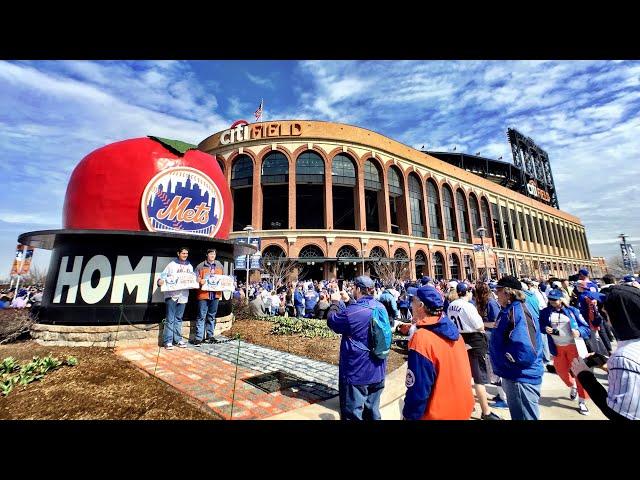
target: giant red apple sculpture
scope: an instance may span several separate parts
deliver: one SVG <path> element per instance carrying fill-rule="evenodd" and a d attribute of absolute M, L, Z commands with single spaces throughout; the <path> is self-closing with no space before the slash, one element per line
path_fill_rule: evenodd
<path fill-rule="evenodd" d="M 180 142 L 152 137 L 126 140 L 110 144 L 96 150 L 84 157 L 74 170 L 68 185 L 63 209 L 63 224 L 65 229 L 84 229 L 179 232 L 227 240 L 232 220 L 232 204 L 231 193 L 215 157 L 198 150 L 194 146 Z"/>

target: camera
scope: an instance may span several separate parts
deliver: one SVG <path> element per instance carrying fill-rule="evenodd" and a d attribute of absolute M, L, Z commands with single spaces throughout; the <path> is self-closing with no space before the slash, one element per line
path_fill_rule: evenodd
<path fill-rule="evenodd" d="M 591 355 L 584 358 L 584 362 L 589 368 L 600 367 L 607 363 L 609 357 L 606 356 L 599 353 L 595 353 Z"/>

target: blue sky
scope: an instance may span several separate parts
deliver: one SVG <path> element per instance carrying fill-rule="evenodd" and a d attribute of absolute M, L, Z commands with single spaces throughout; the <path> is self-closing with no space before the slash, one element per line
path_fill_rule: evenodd
<path fill-rule="evenodd" d="M 532 139 L 549 153 L 561 208 L 579 217 L 585 223 L 592 255 L 618 256 L 617 234 L 626 232 L 631 242 L 640 243 L 640 217 L 634 210 L 640 196 L 640 161 L 634 157 L 640 148 L 640 61 L 29 61 L 0 61 L 0 261 L 0 278 L 7 277 L 18 235 L 26 231 L 61 227 L 61 213 L 67 182 L 75 165 L 90 151 L 115 141 L 152 134 L 196 143 L 242 118 L 250 121 L 262 97 L 265 102 L 265 119 L 309 119 L 341 122 L 367 128 L 419 149 L 448 150 L 455 145 L 457 150 L 512 161 L 505 130 L 512 126 Z M 49 252 L 35 251 L 34 264 L 48 265 Z"/>

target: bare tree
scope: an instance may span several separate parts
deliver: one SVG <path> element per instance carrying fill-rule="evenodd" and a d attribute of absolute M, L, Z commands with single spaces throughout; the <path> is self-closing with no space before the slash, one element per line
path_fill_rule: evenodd
<path fill-rule="evenodd" d="M 263 268 L 266 273 L 269 274 L 276 289 L 287 282 L 297 265 L 297 262 L 281 255 L 277 257 L 263 257 Z"/>
<path fill-rule="evenodd" d="M 408 277 L 408 272 L 409 260 L 395 260 L 383 260 L 372 262 L 376 274 L 384 284 L 395 284 Z"/>
<path fill-rule="evenodd" d="M 23 276 L 23 282 L 26 284 L 44 284 L 46 280 L 46 277 L 49 269 L 38 265 L 32 264 L 29 271 L 28 275 Z"/>
<path fill-rule="evenodd" d="M 630 273 L 628 269 L 624 267 L 623 261 L 621 257 L 607 258 L 607 266 L 610 274 L 614 275 L 617 278 L 621 278 Z"/>

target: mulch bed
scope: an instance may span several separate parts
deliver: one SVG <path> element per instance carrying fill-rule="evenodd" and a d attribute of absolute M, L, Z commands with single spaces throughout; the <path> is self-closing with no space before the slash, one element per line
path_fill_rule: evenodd
<path fill-rule="evenodd" d="M 332 338 L 308 338 L 297 335 L 274 335 L 268 334 L 275 323 L 272 322 L 254 319 L 236 319 L 231 329 L 222 334 L 229 337 L 240 335 L 242 340 L 259 345 L 332 364 L 338 365 L 339 358 L 340 336 Z M 398 368 L 407 360 L 407 352 L 392 345 L 387 364 L 387 374 Z"/>
<path fill-rule="evenodd" d="M 71 367 L 65 366 L 48 373 L 40 380 L 25 386 L 16 386 L 7 397 L 0 396 L 0 419 L 116 419 L 123 420 L 154 419 L 171 420 L 220 419 L 217 415 L 204 409 L 160 380 L 148 375 L 119 357 L 109 348 L 57 347 L 42 346 L 31 340 L 0 345 L 0 360 L 12 356 L 21 362 L 30 360 L 34 356 L 44 357 L 50 354 L 63 361 L 68 354 L 78 358 L 78 365 Z"/>

